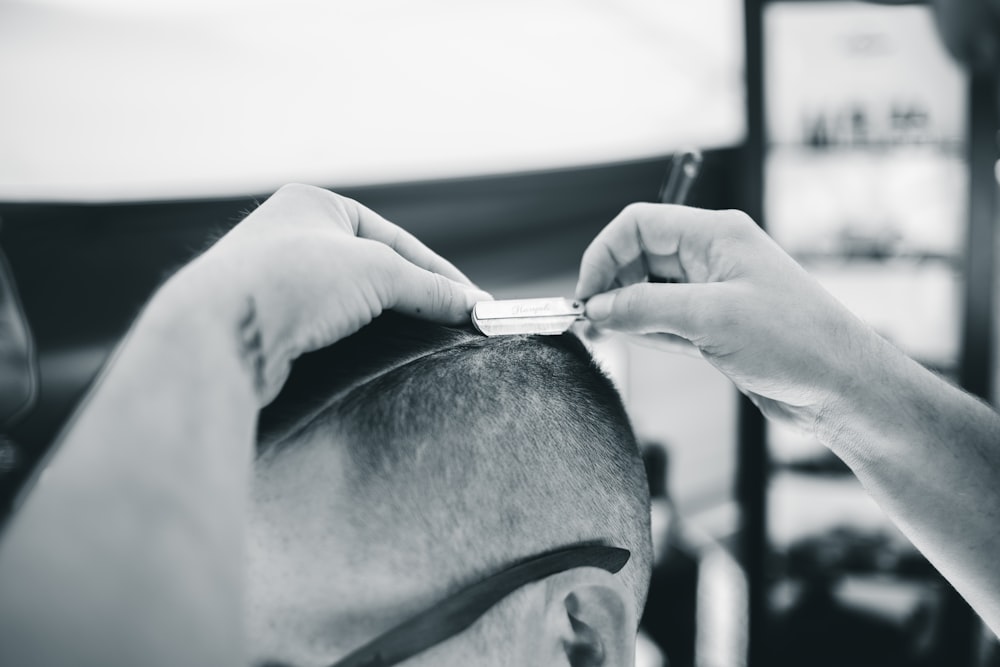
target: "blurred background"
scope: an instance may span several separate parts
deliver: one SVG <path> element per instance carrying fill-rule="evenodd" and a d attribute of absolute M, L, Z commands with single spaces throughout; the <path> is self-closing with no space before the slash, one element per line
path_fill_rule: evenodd
<path fill-rule="evenodd" d="M 746 210 L 836 296 L 917 360 L 986 399 L 994 399 L 997 114 L 997 68 L 960 48 L 934 19 L 964 4 L 724 0 L 479 0 L 170 0 L 0 0 L 0 242 L 20 297 L 8 290 L 0 306 L 24 308 L 33 343 L 28 363 L 38 371 L 33 406 L 8 419 L 0 447 L 0 497 L 4 513 L 146 299 L 169 274 L 281 185 L 292 180 L 324 186 L 358 199 L 414 233 L 499 298 L 571 295 L 581 252 L 601 227 L 630 201 L 655 201 L 674 152 L 692 147 L 703 150 L 704 164 L 688 204 Z M 639 662 L 649 665 L 987 666 L 1000 664 L 996 642 L 959 598 L 888 521 L 838 460 L 808 437 L 771 426 L 706 362 L 619 340 L 599 344 L 596 352 L 622 391 L 645 452 L 652 491 L 656 563 Z"/>

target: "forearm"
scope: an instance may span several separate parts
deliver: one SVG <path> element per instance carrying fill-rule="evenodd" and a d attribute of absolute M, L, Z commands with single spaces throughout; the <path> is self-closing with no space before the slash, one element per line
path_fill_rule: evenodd
<path fill-rule="evenodd" d="M 239 356 L 239 307 L 220 301 L 211 304 L 190 291 L 199 276 L 188 273 L 170 281 L 145 310 L 60 441 L 48 467 L 5 533 L 0 551 L 0 654 L 31 659 L 31 664 L 224 664 L 239 661 L 243 538 L 241 530 L 256 417 L 256 399 L 244 359 Z M 52 636 L 70 637 L 64 645 L 50 640 Z"/>
<path fill-rule="evenodd" d="M 855 383 L 818 421 L 819 438 L 851 467 L 868 491 L 913 542 L 971 604 L 993 630 L 1000 635 L 1000 417 L 986 405 L 940 379 L 880 339 L 873 342 L 870 369 L 878 369 L 877 375 L 859 370 Z"/>

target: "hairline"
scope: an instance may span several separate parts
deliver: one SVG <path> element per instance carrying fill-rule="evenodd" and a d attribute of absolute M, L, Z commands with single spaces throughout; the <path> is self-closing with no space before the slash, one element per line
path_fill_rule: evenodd
<path fill-rule="evenodd" d="M 441 342 L 428 349 L 403 355 L 397 360 L 359 378 L 350 384 L 332 393 L 326 400 L 304 415 L 288 428 L 285 435 L 270 443 L 265 451 L 260 453 L 258 459 L 265 459 L 280 451 L 291 441 L 306 437 L 329 412 L 336 405 L 347 400 L 355 393 L 384 377 L 408 367 L 420 361 L 432 358 L 440 354 L 481 343 L 485 337 L 457 330 L 454 331 L 468 335 L 465 339 Z"/>

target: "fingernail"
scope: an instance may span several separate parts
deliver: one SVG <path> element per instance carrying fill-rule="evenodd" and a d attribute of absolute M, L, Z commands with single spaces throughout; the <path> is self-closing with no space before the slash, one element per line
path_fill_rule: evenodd
<path fill-rule="evenodd" d="M 604 320 L 611 316 L 614 300 L 614 296 L 609 294 L 599 294 L 588 300 L 586 304 L 586 317 L 593 322 Z"/>

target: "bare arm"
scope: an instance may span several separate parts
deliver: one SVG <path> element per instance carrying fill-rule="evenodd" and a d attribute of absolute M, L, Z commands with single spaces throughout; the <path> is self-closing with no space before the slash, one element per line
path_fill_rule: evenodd
<path fill-rule="evenodd" d="M 295 357 L 351 334 L 388 307 L 449 323 L 465 320 L 473 302 L 490 297 L 473 289 L 456 269 L 401 230 L 356 203 L 316 188 L 297 186 L 282 189 L 203 256 L 180 271 L 153 297 L 60 441 L 50 464 L 0 541 L 0 663 L 38 666 L 242 665 L 243 520 L 254 447 L 257 410 L 278 392 Z"/>
<path fill-rule="evenodd" d="M 240 350 L 240 313 L 228 303 L 193 299 L 180 288 L 196 277 L 182 273 L 168 284 L 140 317 L 102 379 L 73 422 L 42 478 L 8 528 L 0 552 L 0 651 L 3 664 L 59 665 L 73 663 L 85 665 L 166 664 L 236 664 L 240 663 L 242 522 L 257 403 L 245 350 Z"/>
<path fill-rule="evenodd" d="M 816 430 L 820 440 L 849 465 L 868 491 L 907 536 L 964 597 L 996 634 L 1000 635 L 1000 481 L 1000 417 L 989 406 L 940 379 L 879 338 L 874 340 L 869 369 L 818 417 Z"/>
<path fill-rule="evenodd" d="M 919 366 L 863 324 L 827 293 L 744 214 L 643 203 L 629 207 L 603 230 L 583 256 L 577 297 L 588 298 L 587 313 L 595 327 L 685 340 L 724 373 L 772 419 L 788 422 L 811 432 L 848 464 L 876 501 L 995 631 L 1000 634 L 1000 444 L 1000 418 L 992 409 Z M 680 284 L 645 283 L 647 274 L 678 279 Z"/>

